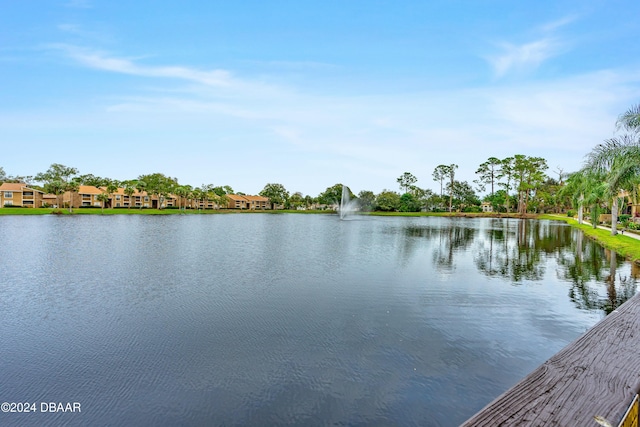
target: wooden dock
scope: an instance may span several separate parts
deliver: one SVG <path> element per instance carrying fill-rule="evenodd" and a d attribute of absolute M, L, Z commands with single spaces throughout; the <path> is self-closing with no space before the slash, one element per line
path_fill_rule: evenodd
<path fill-rule="evenodd" d="M 464 423 L 463 426 L 599 426 L 593 417 L 598 416 L 607 420 L 615 427 L 621 423 L 635 397 L 640 391 L 640 293 L 638 293 L 580 337 L 544 363 L 522 380 Z M 625 422 L 624 426 L 638 426 L 636 405 L 635 422 L 629 425 L 630 419 Z M 633 417 L 634 410 L 630 410 L 627 418 Z"/>

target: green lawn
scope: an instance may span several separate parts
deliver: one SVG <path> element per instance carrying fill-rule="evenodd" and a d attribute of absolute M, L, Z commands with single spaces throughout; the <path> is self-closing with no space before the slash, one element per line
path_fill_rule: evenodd
<path fill-rule="evenodd" d="M 0 215 L 38 215 L 49 214 L 56 209 L 42 208 L 13 208 L 5 207 L 0 209 Z"/>

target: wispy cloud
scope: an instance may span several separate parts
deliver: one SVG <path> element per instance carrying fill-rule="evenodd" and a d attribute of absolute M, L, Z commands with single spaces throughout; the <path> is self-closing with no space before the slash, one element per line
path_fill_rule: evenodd
<path fill-rule="evenodd" d="M 549 38 L 539 40 L 521 45 L 516 45 L 505 43 L 501 44 L 502 54 L 494 57 L 489 58 L 497 77 L 502 77 L 512 71 L 527 71 L 536 68 L 546 60 L 557 55 L 561 50 L 559 41 Z"/>
<path fill-rule="evenodd" d="M 200 70 L 192 68 L 177 66 L 147 66 L 139 65 L 129 59 L 110 56 L 101 52 L 85 49 L 67 45 L 56 45 L 53 46 L 66 52 L 68 56 L 83 65 L 91 68 L 125 74 L 138 76 L 171 78 L 184 80 L 198 83 L 210 86 L 225 87 L 235 83 L 232 75 L 228 71 L 219 69 L 211 70 Z"/>
<path fill-rule="evenodd" d="M 551 32 L 561 28 L 568 25 L 572 23 L 578 19 L 577 15 L 570 15 L 548 23 L 543 24 L 539 27 L 540 31 L 545 32 Z"/>
<path fill-rule="evenodd" d="M 487 56 L 487 59 L 492 66 L 494 70 L 496 77 L 500 78 L 512 72 L 528 72 L 537 68 L 543 63 L 551 58 L 556 57 L 566 49 L 567 44 L 560 39 L 556 34 L 559 29 L 568 25 L 576 20 L 576 16 L 569 16 L 544 24 L 533 30 L 538 36 L 532 41 L 518 44 L 507 42 L 501 42 L 496 44 L 501 51 L 499 54 Z"/>
<path fill-rule="evenodd" d="M 192 97 L 210 99 L 223 97 L 229 99 L 243 98 L 262 99 L 270 99 L 276 97 L 286 97 L 291 95 L 286 88 L 271 84 L 258 79 L 242 78 L 225 69 L 213 69 L 209 70 L 177 65 L 165 65 L 155 66 L 142 64 L 143 57 L 120 57 L 100 51 L 67 44 L 54 44 L 46 47 L 63 52 L 66 56 L 84 67 L 120 74 L 130 75 L 155 79 L 171 79 L 181 82 L 189 83 L 188 86 L 163 86 L 162 92 L 173 92 L 190 93 Z"/>

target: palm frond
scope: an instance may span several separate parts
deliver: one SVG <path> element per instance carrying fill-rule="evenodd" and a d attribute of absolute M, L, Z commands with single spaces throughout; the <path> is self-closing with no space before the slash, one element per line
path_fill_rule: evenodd
<path fill-rule="evenodd" d="M 616 126 L 618 130 L 623 129 L 637 133 L 640 133 L 640 104 L 632 106 L 629 110 L 619 116 L 617 121 Z"/>
<path fill-rule="evenodd" d="M 640 163 L 640 157 L 637 157 L 640 150 L 640 140 L 637 135 L 625 134 L 618 137 L 608 139 L 594 147 L 590 153 L 586 155 L 585 168 L 601 173 L 606 173 L 615 167 L 615 164 L 628 157 L 634 158 Z"/>
<path fill-rule="evenodd" d="M 616 138 L 611 138 L 594 147 L 590 153 L 586 155 L 586 161 L 585 168 L 595 171 L 604 172 L 610 170 L 614 160 L 620 156 L 623 150 L 622 143 Z"/>
<path fill-rule="evenodd" d="M 640 174 L 640 147 L 629 147 L 623 156 L 615 162 L 608 177 L 608 182 L 612 192 L 622 189 L 629 190 L 632 185 L 636 182 L 638 177 Z"/>

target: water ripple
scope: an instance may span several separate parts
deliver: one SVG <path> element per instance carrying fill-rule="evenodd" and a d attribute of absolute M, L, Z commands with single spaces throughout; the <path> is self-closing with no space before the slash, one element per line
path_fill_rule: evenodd
<path fill-rule="evenodd" d="M 157 217 L 144 216 L 0 217 L 0 259 L 4 260 L 0 285 L 0 320 L 3 342 L 0 348 L 0 392 L 7 400 L 82 401 L 83 416 L 16 417 L 21 425 L 61 424 L 80 425 L 457 425 L 601 318 L 608 309 L 637 291 L 630 265 L 586 241 L 580 243 L 570 229 L 547 222 L 436 218 L 368 218 L 362 221 L 340 221 L 334 216 L 286 215 L 177 215 Z M 615 271 L 613 286 L 604 282 Z"/>

